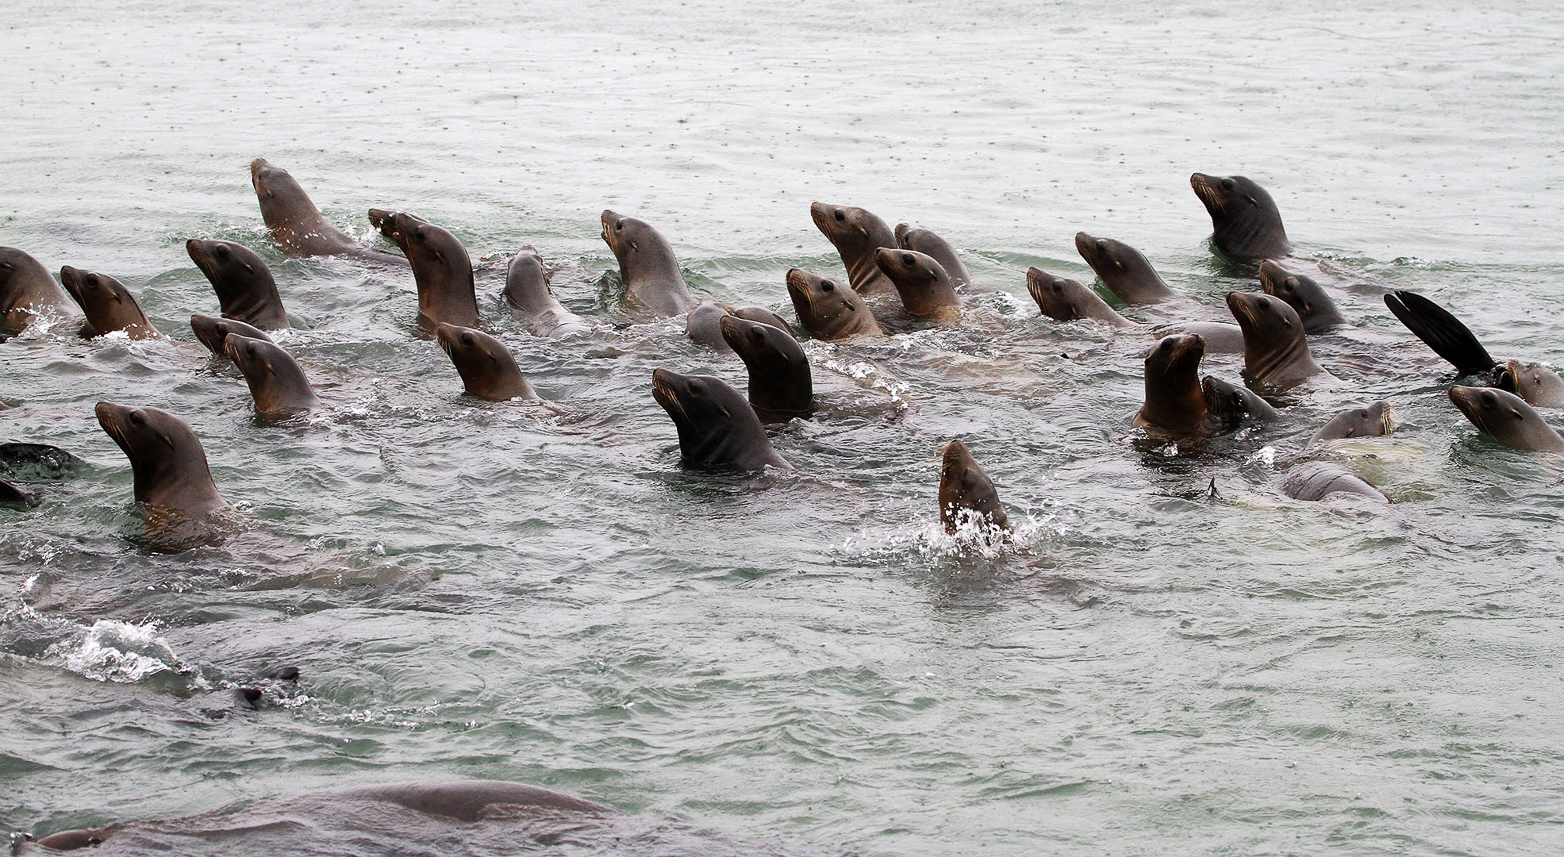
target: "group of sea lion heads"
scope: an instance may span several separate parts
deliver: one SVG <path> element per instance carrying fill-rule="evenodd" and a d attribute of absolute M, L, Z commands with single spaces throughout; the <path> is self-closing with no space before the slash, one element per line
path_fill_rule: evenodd
<path fill-rule="evenodd" d="M 1309 352 L 1308 337 L 1348 324 L 1322 285 L 1279 264 L 1292 252 L 1277 207 L 1268 193 L 1248 178 L 1195 175 L 1189 181 L 1212 218 L 1214 249 L 1239 266 L 1255 266 L 1263 293 L 1231 291 L 1225 301 L 1235 322 L 1187 321 L 1148 328 L 1160 338 L 1145 356 L 1145 400 L 1132 422 L 1153 437 L 1182 445 L 1278 416 L 1271 403 L 1251 389 L 1198 373 L 1205 352 L 1243 353 L 1247 385 L 1267 394 L 1287 390 L 1325 373 Z M 628 308 L 663 317 L 684 314 L 690 339 L 741 356 L 750 374 L 747 398 L 718 377 L 655 370 L 651 394 L 676 425 L 684 463 L 699 470 L 790 468 L 768 441 L 763 425 L 811 414 L 813 395 L 809 363 L 787 322 L 763 307 L 734 308 L 690 294 L 669 241 L 644 221 L 604 210 L 601 235 L 617 259 Z M 504 344 L 480 330 L 472 260 L 452 233 L 409 212 L 370 209 L 369 221 L 405 255 L 375 251 L 329 223 L 290 173 L 258 158 L 250 169 L 265 224 L 278 245 L 292 256 L 341 256 L 381 265 L 410 265 L 418 289 L 418 335 L 435 340 L 456 366 L 467 394 L 495 401 L 538 398 Z M 813 338 L 835 341 L 886 335 L 877 315 L 958 324 L 970 275 L 951 245 L 929 230 L 888 224 L 863 208 L 813 203 L 812 220 L 841 256 L 848 282 L 792 268 L 785 283 L 801 325 Z M 215 356 L 231 358 L 247 380 L 259 416 L 271 419 L 309 410 L 319 403 L 299 364 L 264 332 L 290 326 L 274 278 L 259 255 L 236 242 L 190 239 L 186 251 L 217 292 L 222 316 L 192 315 L 193 333 Z M 1540 364 L 1494 360 L 1461 321 L 1419 294 L 1397 290 L 1384 297 L 1393 314 L 1434 350 L 1482 386 L 1451 386 L 1448 397 L 1480 430 L 1515 448 L 1564 452 L 1564 440 L 1530 406 L 1564 407 L 1564 381 Z M 126 453 L 134 469 L 135 494 L 150 522 L 201 521 L 227 507 L 211 480 L 202 446 L 184 422 L 163 410 L 99 403 L 98 422 Z M 82 335 L 160 336 L 128 290 L 114 277 L 64 266 L 58 285 L 45 268 L 22 250 L 0 247 L 0 335 L 14 335 L 39 314 L 70 312 L 72 299 L 85 316 Z M 1126 305 L 1161 305 L 1175 317 L 1197 315 L 1198 304 L 1170 290 L 1142 253 L 1122 242 L 1078 233 L 1075 247 L 1109 290 Z M 504 295 L 530 334 L 560 338 L 592 331 L 592 323 L 566 309 L 552 292 L 545 264 L 533 247 L 525 247 L 508 263 Z M 939 496 L 942 524 L 952 533 L 966 519 L 1004 529 L 1008 519 L 990 480 L 960 441 L 944 449 Z M 1136 327 L 1089 286 L 1031 267 L 1026 286 L 1045 316 L 1064 321 L 1090 320 L 1117 327 Z M 1382 492 L 1340 465 L 1313 462 L 1289 473 L 1282 491 L 1307 501 L 1344 491 L 1386 501 Z M 1310 440 L 1380 435 L 1390 430 L 1389 406 L 1381 402 L 1339 414 Z M 22 500 L 28 489 L 7 485 Z"/>

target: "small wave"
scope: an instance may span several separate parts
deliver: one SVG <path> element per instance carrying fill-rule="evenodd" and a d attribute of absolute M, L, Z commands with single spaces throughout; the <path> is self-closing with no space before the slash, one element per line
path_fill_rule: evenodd
<path fill-rule="evenodd" d="M 167 642 L 157 634 L 157 621 L 136 625 L 114 620 L 98 620 L 88 629 L 81 640 L 58 643 L 49 649 L 48 656 L 62 658 L 66 669 L 97 681 L 124 683 L 134 683 L 162 673 L 190 676 L 196 671 L 182 661 Z"/>

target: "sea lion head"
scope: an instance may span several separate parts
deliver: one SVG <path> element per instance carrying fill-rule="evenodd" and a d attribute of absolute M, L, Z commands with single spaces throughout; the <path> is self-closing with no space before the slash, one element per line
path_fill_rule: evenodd
<path fill-rule="evenodd" d="M 783 467 L 788 465 L 774 451 L 754 410 L 741 394 L 723 381 L 713 376 L 684 376 L 664 368 L 654 370 L 652 382 L 653 396 L 677 427 L 684 463 L 700 469 L 728 469 L 757 470 L 768 464 Z"/>
<path fill-rule="evenodd" d="M 1499 372 L 1496 384 L 1499 388 L 1515 394 L 1534 406 L 1553 407 L 1564 407 L 1564 382 L 1557 374 L 1538 363 L 1524 362 L 1512 359 L 1508 361 Z"/>
<path fill-rule="evenodd" d="M 618 214 L 610 210 L 604 210 L 600 217 L 603 238 L 617 259 L 625 276 L 632 277 L 643 271 L 653 270 L 665 266 L 671 266 L 677 272 L 677 263 L 670 244 L 656 229 L 642 220 Z"/>
<path fill-rule="evenodd" d="M 523 376 L 514 358 L 505 346 L 495 338 L 481 331 L 441 322 L 435 326 L 435 339 L 443 351 L 447 354 L 463 380 L 466 394 L 494 401 L 504 401 L 516 398 L 537 398 L 535 393 Z"/>
<path fill-rule="evenodd" d="M 191 259 L 217 288 L 219 283 L 236 279 L 249 280 L 258 278 L 264 273 L 269 278 L 269 271 L 257 253 L 244 246 L 233 242 L 192 238 L 186 242 L 187 252 Z"/>
<path fill-rule="evenodd" d="M 1213 243 L 1226 255 L 1241 258 L 1272 258 L 1286 256 L 1290 248 L 1278 209 L 1268 192 L 1251 180 L 1242 176 L 1215 177 L 1196 172 L 1189 177 L 1192 189 L 1204 204 L 1213 222 Z"/>
<path fill-rule="evenodd" d="M 1030 267 L 1026 274 L 1026 288 L 1046 316 L 1059 321 L 1069 321 L 1092 318 L 1094 305 L 1090 300 L 1087 287 L 1077 281 L 1049 274 L 1036 267 Z"/>
<path fill-rule="evenodd" d="M 525 311 L 536 312 L 551 307 L 556 300 L 553 293 L 543 261 L 535 249 L 529 245 L 520 249 L 507 266 L 505 293 L 511 304 Z"/>
<path fill-rule="evenodd" d="M 1211 376 L 1204 376 L 1201 381 L 1202 392 L 1210 416 L 1223 431 L 1233 430 L 1248 422 L 1268 422 L 1276 419 L 1279 415 L 1269 403 L 1252 391 Z"/>
<path fill-rule="evenodd" d="M 67 301 L 67 297 L 56 284 L 46 268 L 28 253 L 13 247 L 0 247 L 0 326 L 4 333 L 19 332 L 30 320 L 31 314 L 62 301 Z M 28 313 L 20 318 L 5 318 L 12 312 Z"/>
<path fill-rule="evenodd" d="M 1267 259 L 1261 263 L 1259 271 L 1260 282 L 1265 293 L 1283 300 L 1293 307 L 1304 324 L 1306 332 L 1315 333 L 1344 324 L 1345 320 L 1330 297 L 1320 285 L 1309 277 L 1288 272 L 1273 260 Z"/>
<path fill-rule="evenodd" d="M 1079 254 L 1101 277 L 1105 272 L 1125 271 L 1138 261 L 1144 262 L 1144 256 L 1136 249 L 1115 239 L 1095 237 L 1083 231 L 1075 235 L 1075 245 Z"/>
<path fill-rule="evenodd" d="M 1552 428 L 1519 396 L 1500 389 L 1486 387 L 1480 388 L 1457 385 L 1449 388 L 1448 396 L 1451 402 L 1480 430 L 1512 448 L 1529 450 L 1564 451 L 1564 439 Z"/>
<path fill-rule="evenodd" d="M 258 339 L 270 342 L 270 338 L 262 331 L 247 324 L 229 319 L 198 314 L 193 314 L 190 321 L 191 328 L 199 341 L 215 356 L 226 356 L 224 345 L 227 334 L 236 332 L 252 339 Z"/>
<path fill-rule="evenodd" d="M 1380 401 L 1365 407 L 1353 408 L 1340 413 L 1327 422 L 1305 445 L 1328 440 L 1364 437 L 1377 437 L 1389 434 L 1391 429 L 1392 408 L 1388 402 Z"/>
<path fill-rule="evenodd" d="M 972 516 L 986 518 L 989 523 L 1004 529 L 1009 529 L 1008 516 L 999 498 L 992 482 L 961 442 L 952 440 L 945 448 L 942 459 L 940 484 L 938 494 L 941 519 L 946 533 L 954 533 L 965 518 Z"/>
<path fill-rule="evenodd" d="M 273 276 L 262 258 L 252 250 L 237 243 L 217 240 L 189 239 L 186 244 L 188 255 L 208 279 L 221 304 L 223 315 L 270 329 L 283 329 L 289 326 Z"/>
<path fill-rule="evenodd" d="M 1299 382 L 1308 376 L 1323 371 L 1313 359 L 1307 346 L 1303 324 L 1296 311 L 1282 299 L 1268 295 L 1234 291 L 1228 293 L 1226 301 L 1243 334 L 1246 371 L 1260 383 L 1276 386 L 1285 386 Z"/>
<path fill-rule="evenodd" d="M 36 841 L 36 846 L 55 851 L 68 851 L 99 846 L 109 836 L 114 828 L 105 828 L 95 829 L 85 828 L 57 832 Z"/>
<path fill-rule="evenodd" d="M 943 267 L 931 256 L 916 251 L 882 247 L 874 251 L 874 261 L 880 270 L 894 285 L 908 311 L 915 315 L 926 317 L 935 315 L 941 307 L 959 306 L 952 281 Z"/>
<path fill-rule="evenodd" d="M 885 221 L 861 207 L 832 205 L 815 201 L 811 205 L 811 218 L 819 230 L 840 250 L 845 246 L 855 248 L 897 247 L 896 235 Z"/>
<path fill-rule="evenodd" d="M 167 507 L 193 517 L 200 517 L 225 505 L 212 482 L 204 449 L 188 425 L 167 412 L 154 408 L 133 408 L 104 401 L 96 405 L 95 412 L 100 426 L 118 445 L 129 460 L 133 470 L 135 499 L 143 504 Z"/>
<path fill-rule="evenodd" d="M 252 184 L 257 195 L 264 220 L 269 228 L 275 229 L 304 214 L 319 215 L 319 211 L 303 188 L 287 170 L 271 165 L 265 158 L 257 158 L 250 163 Z"/>
<path fill-rule="evenodd" d="M 246 379 L 251 391 L 257 413 L 264 417 L 275 418 L 316 407 L 318 401 L 302 371 L 290 354 L 269 340 L 251 338 L 231 329 L 223 339 L 224 353 L 234 362 Z"/>
<path fill-rule="evenodd" d="M 153 335 L 155 331 L 137 302 L 124 285 L 111 276 L 64 266 L 60 272 L 62 286 L 81 308 L 93 330 L 100 334 L 122 330 L 134 337 Z"/>
<path fill-rule="evenodd" d="M 721 334 L 728 345 L 741 357 L 749 372 L 749 402 L 765 422 L 784 421 L 792 416 L 807 415 L 813 407 L 812 378 L 808 360 L 797 340 L 789 333 L 772 325 L 732 315 L 726 315 L 719 320 Z"/>
<path fill-rule="evenodd" d="M 1135 420 L 1136 424 L 1180 435 L 1196 434 L 1206 430 L 1208 413 L 1206 400 L 1198 372 L 1200 363 L 1205 351 L 1205 339 L 1197 334 L 1179 334 L 1162 338 L 1148 352 L 1144 361 L 1145 401 Z"/>
<path fill-rule="evenodd" d="M 816 337 L 829 340 L 860 334 L 877 335 L 881 332 L 878 323 L 860 295 L 849 285 L 838 280 L 808 273 L 796 267 L 787 272 L 786 281 L 788 292 L 803 327 Z"/>

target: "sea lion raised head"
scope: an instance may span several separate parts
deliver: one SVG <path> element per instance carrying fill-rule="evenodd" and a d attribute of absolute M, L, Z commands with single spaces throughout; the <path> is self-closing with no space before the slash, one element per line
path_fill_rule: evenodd
<path fill-rule="evenodd" d="M 946 533 L 955 533 L 961 524 L 975 518 L 1003 529 L 1009 530 L 1008 516 L 990 479 L 960 441 L 951 441 L 945 448 L 942 458 L 938 496 L 941 520 Z"/>
<path fill-rule="evenodd" d="M 251 162 L 252 185 L 256 193 L 263 218 L 276 243 L 291 256 L 345 256 L 404 264 L 407 259 L 364 247 L 352 237 L 327 221 L 302 187 L 287 171 L 271 164 L 265 158 L 258 158 Z"/>
<path fill-rule="evenodd" d="M 1564 438 L 1550 426 L 1522 398 L 1503 390 L 1492 388 L 1479 388 L 1457 385 L 1449 388 L 1448 395 L 1451 402 L 1482 432 L 1515 449 L 1557 452 L 1564 452 Z"/>
<path fill-rule="evenodd" d="M 1330 440 L 1364 437 L 1377 437 L 1389 434 L 1391 426 L 1391 408 L 1388 402 L 1380 401 L 1367 406 L 1349 409 L 1335 416 L 1311 437 L 1305 447 Z"/>
<path fill-rule="evenodd" d="M 1508 360 L 1496 379 L 1498 387 L 1519 396 L 1535 407 L 1564 407 L 1564 379 L 1549 369 L 1537 363 Z"/>
<path fill-rule="evenodd" d="M 442 322 L 462 326 L 477 324 L 478 313 L 472 264 L 465 246 L 451 232 L 409 213 L 372 209 L 369 214 L 370 220 L 382 234 L 402 247 L 412 267 L 419 297 L 418 329 L 421 335 L 431 336 L 435 325 Z"/>
<path fill-rule="evenodd" d="M 164 411 L 154 408 L 134 408 L 100 401 L 95 410 L 100 426 L 118 444 L 129 460 L 133 470 L 135 499 L 143 505 L 150 522 L 164 509 L 199 520 L 227 506 L 213 483 L 202 445 L 185 422 Z"/>
<path fill-rule="evenodd" d="M 1026 274 L 1026 284 L 1029 294 L 1034 298 L 1043 314 L 1058 321 L 1069 321 L 1091 319 L 1122 327 L 1133 324 L 1114 310 L 1093 290 L 1077 281 L 1049 274 L 1036 267 L 1030 267 Z"/>
<path fill-rule="evenodd" d="M 1226 302 L 1243 332 L 1246 372 L 1258 383 L 1279 389 L 1294 386 L 1324 371 L 1313 359 L 1307 344 L 1302 323 L 1296 311 L 1279 297 L 1234 291 L 1227 294 Z"/>
<path fill-rule="evenodd" d="M 268 342 L 272 341 L 266 333 L 250 325 L 235 320 L 198 314 L 193 314 L 190 321 L 191 328 L 197 338 L 215 357 L 227 357 L 224 345 L 226 337 L 229 333 L 236 333 L 243 336 Z"/>
<path fill-rule="evenodd" d="M 36 316 L 49 311 L 70 312 L 72 302 L 43 265 L 24 251 L 11 247 L 0 247 L 0 339 L 21 333 Z"/>
<path fill-rule="evenodd" d="M 551 338 L 591 331 L 591 325 L 580 316 L 565 309 L 553 292 L 541 258 L 534 248 L 525 245 L 512 259 L 507 268 L 506 284 L 504 294 L 509 304 L 525 314 L 524 324 L 533 335 Z"/>
<path fill-rule="evenodd" d="M 915 251 L 887 248 L 880 248 L 874 252 L 875 263 L 892 283 L 909 313 L 924 318 L 948 319 L 962 305 L 948 274 L 933 257 Z"/>
<path fill-rule="evenodd" d="M 944 268 L 956 288 L 972 284 L 972 277 L 952 246 L 943 238 L 930 230 L 901 223 L 895 229 L 897 244 L 901 249 L 911 250 L 923 253 L 932 257 Z"/>
<path fill-rule="evenodd" d="M 787 332 L 771 325 L 727 314 L 719 320 L 720 331 L 728 346 L 740 356 L 749 371 L 748 400 L 762 422 L 784 422 L 794 417 L 807 417 L 812 411 L 812 378 L 807 358 L 798 342 Z"/>
<path fill-rule="evenodd" d="M 895 234 L 883 220 L 862 208 L 850 206 L 836 206 L 814 201 L 811 205 L 811 216 L 815 225 L 837 250 L 848 273 L 849 282 L 860 294 L 871 296 L 894 293 L 896 289 L 876 264 L 874 254 L 879 248 L 894 248 L 898 246 Z"/>
<path fill-rule="evenodd" d="M 1130 304 L 1151 304 L 1173 299 L 1178 296 L 1169 288 L 1142 253 L 1129 245 L 1113 239 L 1095 237 L 1080 231 L 1074 239 L 1078 252 L 1108 288 L 1122 300 Z"/>
<path fill-rule="evenodd" d="M 249 338 L 231 330 L 224 338 L 224 351 L 234 362 L 245 377 L 251 392 L 257 415 L 265 419 L 277 419 L 315 408 L 319 403 L 303 371 L 288 353 L 271 341 Z"/>
<path fill-rule="evenodd" d="M 123 331 L 130 339 L 154 338 L 159 335 L 127 288 L 114 277 L 67 266 L 61 268 L 61 281 L 66 290 L 81 308 L 94 335 Z"/>
<path fill-rule="evenodd" d="M 189 239 L 186 244 L 188 255 L 210 282 L 219 300 L 222 315 L 267 330 L 288 329 L 290 325 L 272 274 L 260 256 L 248 248 L 233 242 L 197 239 Z"/>
<path fill-rule="evenodd" d="M 1248 422 L 1273 422 L 1279 418 L 1277 411 L 1260 396 L 1247 388 L 1231 384 L 1213 376 L 1204 376 L 1201 380 L 1202 392 L 1205 399 L 1208 413 L 1213 423 L 1223 431 L 1233 431 Z"/>
<path fill-rule="evenodd" d="M 766 466 L 790 468 L 789 464 L 774 451 L 759 419 L 744 397 L 726 383 L 713 376 L 685 376 L 660 367 L 652 375 L 653 398 L 665 409 L 677 428 L 683 460 L 688 467 L 709 470 L 734 469 L 749 471 L 759 470 Z"/>
<path fill-rule="evenodd" d="M 1267 259 L 1261 263 L 1259 271 L 1260 282 L 1265 293 L 1283 300 L 1293 307 L 1301 319 L 1306 333 L 1315 334 L 1348 324 L 1323 288 L 1311 278 L 1301 275 L 1289 273 L 1273 260 Z"/>
<path fill-rule="evenodd" d="M 1238 259 L 1278 258 L 1288 255 L 1291 249 L 1277 207 L 1269 194 L 1256 183 L 1243 176 L 1215 177 L 1196 172 L 1190 176 L 1191 187 L 1206 207 L 1213 224 L 1212 242 L 1223 254 Z"/>
<path fill-rule="evenodd" d="M 797 268 L 791 268 L 786 275 L 787 289 L 802 326 L 813 337 L 825 340 L 840 340 L 863 336 L 877 337 L 884 335 L 872 312 L 857 291 L 838 280 L 808 273 Z"/>
<path fill-rule="evenodd" d="M 462 379 L 466 394 L 494 401 L 504 401 L 517 398 L 534 399 L 538 397 L 522 374 L 514 358 L 505 346 L 493 337 L 478 330 L 442 323 L 436 326 L 435 339 L 450 358 Z"/>
<path fill-rule="evenodd" d="M 601 214 L 602 237 L 618 260 L 627 298 L 661 316 L 671 316 L 686 312 L 696 305 L 696 301 L 689 292 L 670 244 L 658 231 L 643 221 L 605 210 Z"/>
<path fill-rule="evenodd" d="M 1164 337 L 1148 351 L 1145 360 L 1145 401 L 1133 421 L 1134 425 L 1178 436 L 1198 435 L 1208 430 L 1208 409 L 1199 374 L 1199 365 L 1205 349 L 1204 338 L 1194 333 Z"/>

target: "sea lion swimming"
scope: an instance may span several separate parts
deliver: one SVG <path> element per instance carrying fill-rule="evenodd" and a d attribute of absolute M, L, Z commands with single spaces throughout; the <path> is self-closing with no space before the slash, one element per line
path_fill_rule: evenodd
<path fill-rule="evenodd" d="M 1079 232 L 1074 239 L 1078 252 L 1108 288 L 1122 300 L 1130 304 L 1150 304 L 1173 300 L 1179 297 L 1160 277 L 1143 254 L 1135 248 L 1114 239 L 1096 238 L 1084 232 Z"/>
<path fill-rule="evenodd" d="M 848 285 L 837 280 L 808 273 L 796 267 L 787 272 L 786 283 L 788 292 L 803 327 L 812 337 L 829 341 L 845 340 L 857 337 L 882 337 L 884 333 L 861 295 Z"/>
<path fill-rule="evenodd" d="M 684 376 L 660 367 L 652 375 L 653 398 L 665 409 L 677 428 L 683 461 L 689 467 L 706 470 L 734 469 L 748 471 L 759 470 L 766 466 L 791 469 L 790 465 L 774 451 L 754 410 L 738 392 L 720 379 L 710 376 Z"/>
<path fill-rule="evenodd" d="M 267 340 L 248 338 L 231 330 L 224 339 L 224 351 L 234 362 L 247 381 L 257 415 L 266 420 L 280 419 L 318 406 L 319 402 L 302 370 L 291 356 L 279 346 Z"/>
<path fill-rule="evenodd" d="M 1259 271 L 1260 282 L 1265 293 L 1283 300 L 1297 312 L 1307 334 L 1318 334 L 1349 324 L 1338 310 L 1334 302 L 1320 285 L 1311 278 L 1288 272 L 1273 260 L 1267 259 L 1261 263 Z"/>
<path fill-rule="evenodd" d="M 540 256 L 531 246 L 524 246 L 508 264 L 504 294 L 508 302 L 523 314 L 523 324 L 533 335 L 546 338 L 556 338 L 591 331 L 591 325 L 583 318 L 565 309 L 552 290 Z"/>
<path fill-rule="evenodd" d="M 480 331 L 443 323 L 436 325 L 435 339 L 452 361 L 463 381 L 466 394 L 493 401 L 504 401 L 517 398 L 534 399 L 539 398 L 522 374 L 514 358 L 505 346 L 494 338 Z"/>
<path fill-rule="evenodd" d="M 273 277 L 265 263 L 255 252 L 237 243 L 213 240 L 191 239 L 186 242 L 187 253 L 209 280 L 219 300 L 223 317 L 240 321 L 265 330 L 289 329 L 290 325 Z"/>
<path fill-rule="evenodd" d="M 1242 176 L 1216 177 L 1196 172 L 1190 176 L 1191 187 L 1207 209 L 1213 224 L 1212 244 L 1225 255 L 1238 260 L 1285 257 L 1292 251 L 1279 212 L 1270 195 L 1256 183 Z"/>
<path fill-rule="evenodd" d="M 1564 438 L 1550 426 L 1520 397 L 1502 390 L 1491 388 L 1480 388 L 1456 385 L 1449 388 L 1448 398 L 1480 431 L 1515 449 L 1537 451 L 1564 452 Z"/>
<path fill-rule="evenodd" d="M 1267 423 L 1280 419 L 1276 409 L 1257 394 L 1247 388 L 1231 384 L 1212 376 L 1204 376 L 1200 381 L 1209 416 L 1215 426 L 1222 431 L 1232 431 L 1249 422 Z"/>
<path fill-rule="evenodd" d="M 467 327 L 476 324 L 479 318 L 472 265 L 467 250 L 452 233 L 410 213 L 371 209 L 368 216 L 372 224 L 385 236 L 400 246 L 412 267 L 419 298 L 418 331 L 424 337 L 432 336 L 435 325 L 442 322 Z"/>
<path fill-rule="evenodd" d="M 296 257 L 321 256 L 343 256 L 391 264 L 406 265 L 407 258 L 365 247 L 346 233 L 328 223 L 300 184 L 285 170 L 270 164 L 265 158 L 258 158 L 251 162 L 252 185 L 256 193 L 263 218 L 275 241 L 288 255 Z"/>
<path fill-rule="evenodd" d="M 703 297 L 697 306 L 689 311 L 686 318 L 686 336 L 693 341 L 724 353 L 732 350 L 725 340 L 719 323 L 721 319 L 731 315 L 731 309 L 710 297 Z"/>
<path fill-rule="evenodd" d="M 807 417 L 813 410 L 812 376 L 807 358 L 797 341 L 786 331 L 764 323 L 729 315 L 721 318 L 719 322 L 721 333 L 727 343 L 742 359 L 748 369 L 748 401 L 763 423 L 785 422 L 794 417 Z"/>
<path fill-rule="evenodd" d="M 200 314 L 193 314 L 190 323 L 193 332 L 199 341 L 216 357 L 228 357 L 223 343 L 229 333 L 234 333 L 253 339 L 272 342 L 266 333 L 252 326 L 239 321 Z"/>
<path fill-rule="evenodd" d="M 1537 363 L 1512 360 L 1506 362 L 1499 373 L 1496 384 L 1499 388 L 1517 395 L 1535 407 L 1564 408 L 1564 379 L 1549 369 Z"/>
<path fill-rule="evenodd" d="M 908 312 L 916 316 L 946 322 L 953 321 L 958 317 L 961 304 L 948 274 L 938 262 L 928 255 L 914 251 L 888 248 L 881 248 L 874 252 L 875 263 L 893 284 Z"/>
<path fill-rule="evenodd" d="M 1199 374 L 1199 365 L 1204 352 L 1204 339 L 1195 333 L 1165 337 L 1150 349 L 1145 358 L 1145 400 L 1131 424 L 1146 428 L 1155 434 L 1165 434 L 1177 437 L 1198 436 L 1209 429 L 1207 402 Z"/>
<path fill-rule="evenodd" d="M 120 447 L 129 460 L 133 471 L 135 500 L 141 504 L 149 526 L 166 524 L 171 518 L 184 518 L 200 523 L 227 505 L 213 483 L 203 446 L 185 422 L 164 411 L 154 408 L 132 408 L 108 402 L 98 402 L 95 411 L 100 426 Z"/>
<path fill-rule="evenodd" d="M 1364 437 L 1375 437 L 1387 435 L 1390 431 L 1391 423 L 1391 408 L 1388 402 L 1380 401 L 1366 407 L 1349 409 L 1333 417 L 1306 442 L 1306 447 L 1330 440 Z"/>
<path fill-rule="evenodd" d="M 941 521 L 946 533 L 953 535 L 964 522 L 975 521 L 1006 530 L 1010 528 L 1008 516 L 990 479 L 960 441 L 950 441 L 943 452 L 938 497 Z"/>
<path fill-rule="evenodd" d="M 34 317 L 51 311 L 63 314 L 73 314 L 71 300 L 42 264 L 22 250 L 11 247 L 0 247 L 0 339 L 20 334 L 30 324 Z"/>
<path fill-rule="evenodd" d="M 1234 291 L 1227 294 L 1227 303 L 1243 332 L 1245 368 L 1251 378 L 1265 386 L 1280 389 L 1295 386 L 1324 371 L 1310 354 L 1302 324 L 1295 310 L 1280 298 Z"/>
<path fill-rule="evenodd" d="M 864 209 L 850 206 L 833 206 L 814 201 L 811 205 L 811 216 L 815 225 L 837 250 L 848 273 L 849 282 L 858 293 L 867 296 L 894 294 L 897 290 L 875 262 L 875 252 L 881 248 L 898 248 L 896 236 L 886 222 Z"/>
<path fill-rule="evenodd" d="M 1320 501 L 1330 495 L 1343 493 L 1363 496 L 1376 501 L 1388 503 L 1389 499 L 1378 489 L 1360 477 L 1340 465 L 1326 462 L 1309 462 L 1295 468 L 1284 478 L 1283 493 L 1294 499 L 1306 501 Z"/>
<path fill-rule="evenodd" d="M 1385 295 L 1385 304 L 1401 322 L 1441 357 L 1456 367 L 1459 376 L 1478 376 L 1520 396 L 1533 406 L 1564 407 L 1564 379 L 1539 364 L 1512 360 L 1502 364 L 1491 356 L 1466 325 L 1438 304 L 1417 293 L 1402 290 Z"/>
<path fill-rule="evenodd" d="M 660 316 L 673 316 L 689 311 L 697 303 L 688 290 L 670 244 L 659 232 L 645 222 L 606 210 L 601 213 L 602 237 L 618 261 L 627 299 L 634 305 L 640 305 Z"/>
<path fill-rule="evenodd" d="M 130 339 L 145 339 L 159 337 L 159 333 L 149 321 L 138 303 L 125 286 L 113 277 L 65 266 L 60 270 L 61 280 L 66 290 L 82 309 L 93 337 L 122 330 Z"/>
<path fill-rule="evenodd" d="M 1092 289 L 1077 281 L 1049 274 L 1036 267 L 1030 267 L 1026 274 L 1026 287 L 1044 315 L 1059 321 L 1070 321 L 1088 319 L 1100 321 L 1118 327 L 1129 327 L 1135 324 L 1115 311 Z"/>
<path fill-rule="evenodd" d="M 971 285 L 972 277 L 952 246 L 940 236 L 930 230 L 901 223 L 895 229 L 896 245 L 902 249 L 921 252 L 935 259 L 948 274 L 953 285 L 958 288 Z"/>

